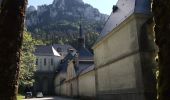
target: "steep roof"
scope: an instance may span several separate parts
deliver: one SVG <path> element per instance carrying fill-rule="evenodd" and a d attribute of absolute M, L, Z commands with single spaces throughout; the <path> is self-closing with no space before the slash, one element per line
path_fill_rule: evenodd
<path fill-rule="evenodd" d="M 59 47 L 61 50 L 61 52 L 68 52 L 68 49 L 74 49 L 75 50 L 72 46 L 68 45 L 55 44 L 53 45 L 37 45 L 35 51 L 35 55 L 40 55 L 44 56 L 49 55 L 60 56 L 58 49 Z"/>
<path fill-rule="evenodd" d="M 93 60 L 93 55 L 87 48 L 81 47 L 82 48 L 78 48 L 78 50 L 77 50 L 79 54 L 79 60 Z"/>
<path fill-rule="evenodd" d="M 52 49 L 54 56 L 60 56 L 60 54 L 55 50 L 53 46 L 52 45 Z"/>
<path fill-rule="evenodd" d="M 94 64 L 92 65 L 87 67 L 80 72 L 80 75 L 87 73 L 93 70 L 94 70 L 95 67 Z"/>
<path fill-rule="evenodd" d="M 62 61 L 58 67 L 58 69 L 57 70 L 61 72 L 67 72 L 68 63 L 72 60 L 74 60 L 76 56 L 75 55 L 74 53 L 68 53 L 64 59 Z"/>
<path fill-rule="evenodd" d="M 53 55 L 56 56 L 60 56 L 60 54 L 56 51 L 52 45 L 40 45 L 36 46 L 36 47 L 34 55 L 35 54 L 36 55 L 49 56 Z"/>
<path fill-rule="evenodd" d="M 105 25 L 99 37 L 98 41 L 102 38 L 104 37 L 120 24 L 124 21 L 131 15 L 135 13 L 148 14 L 152 13 L 151 12 L 151 0 L 118 0 L 118 1 L 116 5 L 118 9 L 114 12 L 112 12 Z"/>
<path fill-rule="evenodd" d="M 79 33 L 79 37 L 77 43 L 78 41 L 78 45 L 77 49 L 79 56 L 79 60 L 83 59 L 85 62 L 86 58 L 88 60 L 92 60 L 93 58 L 93 54 L 86 48 L 85 43 L 85 34 L 83 32 L 81 23 L 80 22 Z"/>
<path fill-rule="evenodd" d="M 58 67 L 57 71 L 62 73 L 66 73 L 67 72 L 68 62 L 65 62 L 61 63 Z"/>
<path fill-rule="evenodd" d="M 64 44 L 66 45 L 58 44 L 53 44 L 53 47 L 57 50 L 59 48 L 61 48 L 62 52 L 68 52 L 68 49 L 74 49 L 75 50 L 75 48 L 74 48 L 70 45 Z"/>

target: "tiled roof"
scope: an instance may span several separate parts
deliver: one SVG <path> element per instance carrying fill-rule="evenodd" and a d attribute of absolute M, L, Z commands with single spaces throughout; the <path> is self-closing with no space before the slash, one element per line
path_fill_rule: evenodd
<path fill-rule="evenodd" d="M 69 61 L 73 60 L 75 57 L 73 54 L 69 53 L 67 55 L 62 61 L 58 67 L 58 71 L 63 72 L 67 72 L 67 69 Z"/>
<path fill-rule="evenodd" d="M 59 49 L 57 48 L 61 48 L 62 52 L 68 52 L 68 49 L 71 49 L 69 48 L 74 49 L 72 46 L 69 45 L 65 45 L 55 44 L 53 45 L 37 45 L 35 51 L 35 55 L 43 55 L 43 56 L 47 55 L 51 55 L 60 56 L 57 50 Z"/>
<path fill-rule="evenodd" d="M 60 72 L 65 73 L 67 72 L 68 62 L 64 62 L 59 65 L 57 70 Z"/>
<path fill-rule="evenodd" d="M 57 50 L 59 48 L 61 48 L 62 52 L 67 52 L 69 48 L 70 49 L 74 49 L 75 50 L 75 48 L 74 48 L 70 45 L 65 44 L 65 45 L 58 44 L 54 44 L 53 47 Z"/>
<path fill-rule="evenodd" d="M 94 64 L 92 65 L 87 67 L 80 72 L 80 75 L 84 74 L 90 71 L 94 70 L 95 66 L 94 68 Z"/>
<path fill-rule="evenodd" d="M 54 48 L 52 45 L 52 50 L 54 55 L 57 56 L 61 56 Z"/>
<path fill-rule="evenodd" d="M 38 55 L 48 56 L 46 55 L 50 56 L 48 55 L 60 56 L 58 52 L 54 49 L 52 45 L 47 45 L 49 46 L 43 45 L 38 45 L 37 47 L 36 45 L 35 53 L 33 54 Z"/>
<path fill-rule="evenodd" d="M 68 63 L 72 60 L 74 60 L 76 56 L 75 56 L 70 53 L 68 54 L 67 55 L 62 61 L 62 62 L 58 67 L 58 71 L 62 73 L 66 72 L 64 73 L 66 73 L 67 71 Z M 79 66 L 74 68 L 77 68 L 75 69 L 77 74 L 77 75 L 84 71 L 86 69 L 90 66 L 94 64 L 92 63 L 87 62 L 90 63 L 84 66 L 80 66 L 81 64 L 79 61 Z"/>
<path fill-rule="evenodd" d="M 85 59 L 89 60 L 93 60 L 93 54 L 86 48 L 82 47 L 77 50 L 79 54 L 79 60 L 87 60 Z"/>
<path fill-rule="evenodd" d="M 112 12 L 105 25 L 99 37 L 98 41 L 104 37 L 120 24 L 124 21 L 131 15 L 134 13 L 149 14 L 151 13 L 151 0 L 118 0 L 117 4 L 115 5 L 119 8 L 114 12 Z"/>

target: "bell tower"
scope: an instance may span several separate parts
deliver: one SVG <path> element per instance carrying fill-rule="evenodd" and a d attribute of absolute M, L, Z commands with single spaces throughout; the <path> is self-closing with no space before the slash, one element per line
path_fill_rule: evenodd
<path fill-rule="evenodd" d="M 78 49 L 83 48 L 85 48 L 85 35 L 83 34 L 82 27 L 81 23 L 80 22 L 79 31 L 78 44 Z"/>

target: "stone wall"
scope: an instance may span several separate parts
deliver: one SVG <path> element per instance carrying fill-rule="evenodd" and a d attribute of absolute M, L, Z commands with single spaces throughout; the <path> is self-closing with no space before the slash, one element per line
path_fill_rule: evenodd
<path fill-rule="evenodd" d="M 37 56 L 38 61 L 37 70 L 37 71 L 41 72 L 48 71 L 46 72 L 53 71 L 51 72 L 56 71 L 56 69 L 62 58 L 61 57 L 51 56 Z M 46 59 L 46 64 L 44 64 L 44 59 Z M 53 64 L 51 64 L 51 60 L 53 60 Z"/>
<path fill-rule="evenodd" d="M 33 88 L 34 86 L 34 91 L 36 95 L 37 92 L 41 92 L 45 95 L 53 95 L 54 93 L 54 79 L 55 73 L 49 72 L 36 72 L 35 75 L 35 82 Z"/>
<path fill-rule="evenodd" d="M 154 62 L 154 58 L 155 50 L 153 41 L 151 35 L 154 31 L 147 30 L 148 24 L 151 24 L 148 21 L 150 17 L 150 16 L 139 14 L 133 14 L 122 23 L 112 30 L 113 31 L 106 36 L 94 46 L 95 59 L 96 71 L 96 95 L 98 100 L 155 100 L 156 95 L 155 83 L 155 79 L 153 74 Z"/>
<path fill-rule="evenodd" d="M 67 80 L 61 85 L 55 89 L 59 89 L 61 95 L 70 96 L 90 97 L 94 97 L 98 100 L 156 100 L 156 88 L 155 77 L 153 73 L 155 66 L 155 62 L 154 57 L 156 53 L 155 46 L 153 40 L 153 31 L 151 27 L 153 26 L 152 17 L 148 15 L 137 14 L 133 14 L 124 21 L 124 22 L 119 25 L 94 46 L 95 60 L 95 69 L 79 75 L 78 78 L 75 78 Z"/>
<path fill-rule="evenodd" d="M 91 71 L 82 75 L 79 76 L 79 83 L 78 81 L 79 85 L 78 84 L 79 87 L 79 95 L 85 97 L 95 97 L 96 88 L 95 87 L 95 71 L 93 71 L 95 70 Z"/>
<path fill-rule="evenodd" d="M 60 76 L 58 74 L 55 78 L 55 94 L 58 95 L 73 97 L 79 97 L 77 96 L 84 97 L 91 97 L 89 98 L 95 97 L 95 90 L 96 92 L 95 83 L 95 71 L 93 70 L 91 71 L 90 71 L 77 77 L 74 78 L 66 81 L 60 84 L 56 81 L 59 81 L 60 77 L 59 79 Z"/>

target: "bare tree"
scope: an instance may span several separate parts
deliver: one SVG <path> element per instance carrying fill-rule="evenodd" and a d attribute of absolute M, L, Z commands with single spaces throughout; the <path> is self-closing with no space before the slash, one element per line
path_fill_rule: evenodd
<path fill-rule="evenodd" d="M 18 91 L 18 79 L 20 60 L 20 54 L 22 42 L 23 34 L 24 22 L 25 12 L 27 1 L 28 0 L 0 0 L 0 5 L 1 3 L 0 10 L 0 78 L 0 100 L 16 100 L 16 96 Z"/>
<path fill-rule="evenodd" d="M 155 26 L 154 31 L 155 29 L 156 44 L 158 45 L 159 49 L 159 54 L 158 52 L 159 60 L 159 79 L 158 86 L 159 100 L 169 100 L 170 98 L 170 77 L 169 79 L 170 73 L 170 40 L 170 0 L 153 0 L 153 2 L 152 9 L 154 14 Z"/>

